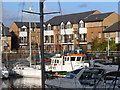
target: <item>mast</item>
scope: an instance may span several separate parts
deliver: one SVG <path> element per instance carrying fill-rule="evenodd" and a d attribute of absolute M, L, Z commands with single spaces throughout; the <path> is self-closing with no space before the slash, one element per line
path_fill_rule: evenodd
<path fill-rule="evenodd" d="M 0 15 L 0 67 L 2 67 L 2 15 Z M 2 13 L 2 2 L 0 2 L 0 13 Z M 2 71 L 0 69 L 0 77 L 2 77 Z"/>
<path fill-rule="evenodd" d="M 40 0 L 40 42 L 41 56 L 41 71 L 42 69 L 41 73 L 42 71 L 41 77 L 42 75 L 42 90 L 45 90 L 45 69 L 44 56 L 44 33 L 43 22 L 44 18 L 43 13 L 44 15 L 43 10 L 43 6 L 44 8 L 43 1 L 45 0 Z"/>
<path fill-rule="evenodd" d="M 31 30 L 32 30 L 31 26 L 31 22 L 30 20 L 29 22 L 29 40 L 30 52 L 30 59 L 29 57 L 30 66 L 31 68 L 31 64 L 32 60 L 31 62 L 32 53 L 31 40 Z M 29 3 L 29 11 L 32 11 L 32 8 L 30 6 L 30 1 Z M 29 21 L 30 19 L 30 17 L 29 15 Z"/>

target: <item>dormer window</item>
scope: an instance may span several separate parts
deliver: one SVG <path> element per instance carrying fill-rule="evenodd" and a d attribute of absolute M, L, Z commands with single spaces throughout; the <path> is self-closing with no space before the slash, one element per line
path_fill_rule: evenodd
<path fill-rule="evenodd" d="M 69 21 L 67 24 L 67 29 L 70 29 L 71 27 L 71 23 Z"/>
<path fill-rule="evenodd" d="M 47 29 L 50 30 L 51 30 L 51 26 L 52 25 L 48 24 Z"/>
<path fill-rule="evenodd" d="M 84 27 L 84 23 L 82 19 L 79 23 L 80 25 L 80 27 Z"/>
<path fill-rule="evenodd" d="M 64 29 L 64 23 L 62 21 L 60 28 L 63 29 Z"/>
<path fill-rule="evenodd" d="M 19 30 L 22 31 L 26 31 L 27 27 L 25 26 L 24 26 Z"/>

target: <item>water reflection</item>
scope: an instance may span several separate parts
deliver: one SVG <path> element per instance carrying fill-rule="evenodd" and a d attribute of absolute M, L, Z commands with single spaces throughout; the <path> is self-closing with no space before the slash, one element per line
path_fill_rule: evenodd
<path fill-rule="evenodd" d="M 15 80 L 13 86 L 14 84 L 15 88 L 22 88 L 20 87 L 27 88 L 40 88 L 41 84 L 41 80 L 37 78 L 20 78 Z"/>
<path fill-rule="evenodd" d="M 11 79 L 4 80 L 0 80 L 0 90 L 4 88 L 10 88 L 8 89 L 12 88 L 10 89 L 17 88 L 41 88 L 41 79 L 35 78 L 9 78 Z"/>

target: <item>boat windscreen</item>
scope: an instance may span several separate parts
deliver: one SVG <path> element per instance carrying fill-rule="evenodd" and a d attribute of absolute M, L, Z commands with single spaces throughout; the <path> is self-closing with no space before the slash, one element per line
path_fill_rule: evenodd
<path fill-rule="evenodd" d="M 75 75 L 79 73 L 82 69 L 79 69 L 75 70 L 67 74 L 65 78 L 68 79 L 72 79 L 76 76 Z"/>

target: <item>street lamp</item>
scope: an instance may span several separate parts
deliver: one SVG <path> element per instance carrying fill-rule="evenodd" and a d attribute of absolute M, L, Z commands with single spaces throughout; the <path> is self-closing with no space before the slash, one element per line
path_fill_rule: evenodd
<path fill-rule="evenodd" d="M 109 56 L 110 50 L 110 43 L 111 37 L 107 37 L 108 39 L 108 51 L 107 56 Z"/>

